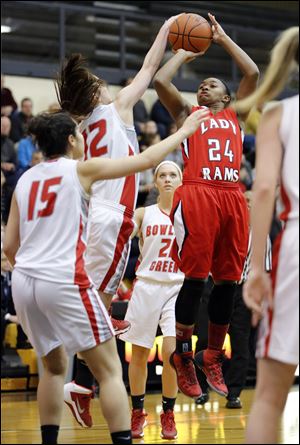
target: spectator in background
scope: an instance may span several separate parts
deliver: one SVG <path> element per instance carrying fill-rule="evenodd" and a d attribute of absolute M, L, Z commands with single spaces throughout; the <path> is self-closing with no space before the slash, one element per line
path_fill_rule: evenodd
<path fill-rule="evenodd" d="M 253 179 L 252 170 L 250 162 L 246 159 L 245 155 L 243 154 L 242 156 L 239 181 L 240 185 L 240 186 L 243 192 L 251 190 L 251 188 L 253 183 Z"/>
<path fill-rule="evenodd" d="M 11 199 L 14 188 L 16 184 L 17 156 L 13 141 L 9 137 L 10 132 L 11 128 L 11 123 L 10 119 L 6 116 L 1 116 L 1 170 L 3 171 L 6 181 L 3 187 L 3 197 L 2 195 L 3 212 L 2 216 L 5 224 L 7 221 Z"/>
<path fill-rule="evenodd" d="M 12 124 L 10 136 L 14 143 L 18 142 L 27 135 L 27 131 L 28 125 L 33 116 L 32 109 L 33 111 L 33 104 L 31 98 L 24 98 L 21 102 L 21 111 L 15 113 L 11 116 L 11 120 Z"/>
<path fill-rule="evenodd" d="M 163 140 L 166 136 L 167 138 L 168 130 L 170 126 L 174 121 L 171 116 L 167 109 L 164 106 L 159 99 L 153 104 L 153 106 L 151 112 L 151 116 L 150 114 L 151 119 L 157 123 L 158 130 L 161 137 Z"/>
<path fill-rule="evenodd" d="M 174 162 L 178 164 L 182 170 L 183 168 L 183 164 L 182 149 L 180 145 L 179 144 L 178 148 L 166 157 L 166 160 L 169 160 Z M 176 123 L 174 122 L 172 122 L 169 127 L 168 131 L 168 135 L 174 134 L 177 130 L 178 129 Z"/>
<path fill-rule="evenodd" d="M 33 165 L 31 164 L 32 160 L 33 154 L 37 149 L 35 138 L 34 136 L 30 135 L 26 136 L 28 137 L 23 138 L 19 141 L 18 150 L 18 155 L 19 167 L 24 171 L 31 167 Z"/>
<path fill-rule="evenodd" d="M 255 144 L 257 128 L 262 114 L 262 106 L 258 106 L 252 108 L 246 121 L 245 122 L 245 127 L 244 132 L 245 134 L 243 142 L 243 151 L 247 159 L 250 163 L 252 168 L 254 167 L 255 163 Z"/>
<path fill-rule="evenodd" d="M 149 169 L 140 173 L 140 179 L 138 196 L 137 203 L 137 207 L 144 206 L 147 197 L 149 192 L 154 188 L 154 183 L 153 170 Z M 149 121 L 144 124 L 144 131 L 141 139 L 139 144 L 140 146 L 140 150 L 142 151 L 146 150 L 149 146 L 157 143 L 161 140 L 160 136 L 158 132 L 157 124 L 153 121 Z"/>
<path fill-rule="evenodd" d="M 1 116 L 10 116 L 13 112 L 17 110 L 17 104 L 10 89 L 4 87 L 4 79 L 5 79 L 3 74 L 1 74 Z"/>
<path fill-rule="evenodd" d="M 136 127 L 137 133 L 138 134 L 142 133 L 144 130 L 145 123 L 149 120 L 149 114 L 142 99 L 141 99 L 134 105 L 133 110 L 133 115 L 134 123 Z M 133 80 L 133 77 L 129 77 L 121 82 L 121 87 L 125 87 L 131 84 Z"/>

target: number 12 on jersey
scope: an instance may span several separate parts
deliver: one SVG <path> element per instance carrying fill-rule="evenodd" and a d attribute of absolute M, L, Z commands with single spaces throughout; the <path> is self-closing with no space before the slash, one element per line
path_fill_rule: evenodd
<path fill-rule="evenodd" d="M 42 190 L 40 200 L 42 203 L 46 203 L 46 206 L 37 212 L 37 217 L 44 217 L 49 216 L 53 213 L 57 195 L 56 191 L 49 191 L 50 187 L 56 186 L 61 183 L 62 177 L 57 177 L 49 179 L 42 181 Z M 29 196 L 28 209 L 28 221 L 34 220 L 34 212 L 36 204 L 37 197 L 41 181 L 34 181 L 31 187 Z"/>

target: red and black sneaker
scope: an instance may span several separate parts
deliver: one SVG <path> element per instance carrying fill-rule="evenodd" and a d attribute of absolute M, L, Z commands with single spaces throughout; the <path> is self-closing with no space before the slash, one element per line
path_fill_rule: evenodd
<path fill-rule="evenodd" d="M 176 371 L 178 387 L 182 393 L 189 397 L 198 398 L 202 393 L 196 374 L 196 372 L 193 361 L 193 352 L 191 351 L 180 354 L 175 351 L 171 354 L 170 359 L 170 363 Z"/>
<path fill-rule="evenodd" d="M 131 426 L 132 438 L 141 438 L 145 435 L 143 430 L 144 428 L 147 424 L 146 418 L 147 414 L 144 409 L 132 409 L 131 420 Z"/>
<path fill-rule="evenodd" d="M 211 388 L 219 394 L 223 396 L 228 396 L 228 389 L 225 383 L 222 371 L 222 364 L 224 360 L 224 351 L 206 349 L 206 350 L 198 352 L 195 356 L 194 360 L 196 365 L 203 371 L 206 376 L 207 382 Z"/>
<path fill-rule="evenodd" d="M 173 410 L 169 409 L 167 411 L 160 414 L 161 426 L 161 436 L 163 439 L 172 440 L 177 438 L 177 433 L 175 421 L 174 414 Z"/>

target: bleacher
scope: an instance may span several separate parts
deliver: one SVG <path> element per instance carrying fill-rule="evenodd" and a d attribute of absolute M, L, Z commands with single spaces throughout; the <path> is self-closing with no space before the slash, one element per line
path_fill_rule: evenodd
<path fill-rule="evenodd" d="M 73 52 L 80 52 L 89 58 L 90 64 L 97 73 L 113 84 L 119 84 L 121 80 L 134 74 L 141 66 L 145 55 L 163 21 L 170 16 L 186 11 L 206 16 L 209 11 L 214 13 L 226 31 L 253 59 L 263 73 L 268 60 L 269 50 L 280 31 L 290 26 L 297 25 L 299 5 L 297 1 L 276 2 L 250 1 L 202 2 L 192 1 L 163 1 L 157 2 L 131 1 L 130 5 L 125 2 L 79 1 L 73 2 L 3 1 L 2 6 L 2 23 L 12 27 L 12 32 L 4 35 L 2 41 L 3 70 L 5 74 L 52 78 L 61 58 Z M 213 45 L 200 62 L 184 66 L 177 80 L 178 87 L 186 91 L 194 91 L 201 77 L 213 74 L 219 76 L 234 88 L 239 80 L 239 73 L 229 56 L 217 45 Z"/>

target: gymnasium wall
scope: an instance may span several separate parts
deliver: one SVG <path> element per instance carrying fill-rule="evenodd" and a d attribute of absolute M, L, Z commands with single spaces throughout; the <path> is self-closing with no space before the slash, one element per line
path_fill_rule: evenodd
<path fill-rule="evenodd" d="M 51 105 L 57 102 L 53 80 L 47 79 L 5 75 L 5 86 L 11 90 L 18 105 L 20 107 L 21 100 L 26 97 L 32 98 L 33 103 L 33 110 L 34 114 L 44 111 Z M 143 96 L 144 103 L 148 111 L 150 111 L 153 104 L 157 99 L 157 95 L 154 89 L 148 89 Z M 184 97 L 192 103 L 196 103 L 196 95 L 192 93 L 183 93 Z M 120 88 L 120 87 L 113 85 L 109 87 L 112 97 L 115 97 Z"/>

